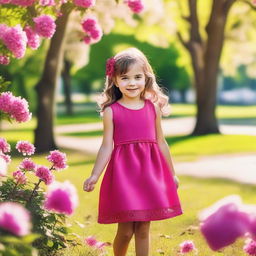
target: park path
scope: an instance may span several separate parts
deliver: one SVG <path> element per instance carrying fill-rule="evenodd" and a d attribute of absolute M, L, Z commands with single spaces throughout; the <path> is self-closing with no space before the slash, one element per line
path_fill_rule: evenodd
<path fill-rule="evenodd" d="M 256 152 L 254 153 L 248 153 L 208 156 L 201 157 L 195 161 L 177 162 L 174 163 L 176 172 L 179 175 L 186 175 L 200 177 L 208 177 L 225 178 L 248 184 L 256 184 Z M 83 151 L 86 154 L 93 155 L 95 156 L 101 144 L 102 138 L 100 137 L 92 137 L 86 138 L 67 136 L 60 135 L 62 133 L 79 132 L 83 132 L 97 130 L 102 130 L 102 123 L 92 123 L 90 124 L 82 124 L 57 126 L 55 129 L 57 135 L 56 138 L 57 143 L 60 147 Z M 180 118 L 166 119 L 162 120 L 162 128 L 165 136 L 190 134 L 195 124 L 195 119 L 192 117 L 186 117 L 184 118 Z M 223 134 L 243 134 L 256 136 L 256 126 L 232 125 L 220 125 L 220 129 Z"/>

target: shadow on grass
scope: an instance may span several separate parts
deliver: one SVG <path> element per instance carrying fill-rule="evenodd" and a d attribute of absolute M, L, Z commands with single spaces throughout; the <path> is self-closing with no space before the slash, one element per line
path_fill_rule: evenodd
<path fill-rule="evenodd" d="M 178 135 L 180 136 L 176 136 L 166 137 L 166 140 L 169 146 L 171 146 L 180 142 L 192 139 L 199 137 L 201 136 L 184 135 Z"/>
<path fill-rule="evenodd" d="M 247 118 L 222 118 L 218 119 L 220 125 L 221 124 L 234 125 L 238 125 L 255 126 L 256 124 L 256 115 L 255 117 Z"/>
<path fill-rule="evenodd" d="M 210 178 L 198 177 L 187 175 L 180 175 L 182 181 L 183 180 L 188 180 L 193 183 L 195 183 L 195 182 L 199 184 L 210 185 L 210 186 L 214 185 L 218 186 L 227 185 L 237 186 L 239 189 L 240 190 L 247 193 L 255 193 L 256 185 L 244 183 L 239 183 L 239 182 L 224 178 Z"/>

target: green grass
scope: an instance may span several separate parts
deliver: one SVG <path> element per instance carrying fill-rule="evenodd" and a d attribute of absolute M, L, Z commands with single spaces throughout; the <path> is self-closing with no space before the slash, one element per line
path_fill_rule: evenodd
<path fill-rule="evenodd" d="M 256 204 L 256 198 L 252 196 L 255 192 L 256 187 L 251 185 L 244 185 L 222 179 L 205 179 L 193 178 L 186 176 L 180 176 L 180 186 L 178 191 L 184 214 L 175 218 L 159 221 L 155 221 L 151 222 L 151 255 L 157 256 L 161 254 L 155 252 L 159 249 L 163 250 L 167 256 L 177 255 L 178 245 L 185 240 L 193 240 L 199 251 L 198 255 L 207 256 L 242 256 L 246 255 L 242 252 L 243 240 L 237 241 L 234 245 L 227 248 L 221 252 L 214 252 L 209 249 L 198 229 L 198 221 L 197 216 L 199 211 L 209 206 L 218 200 L 231 194 L 239 194 L 246 204 Z M 90 235 L 95 235 L 98 240 L 112 243 L 115 236 L 117 225 L 113 224 L 102 225 L 97 223 L 98 199 L 100 186 L 104 172 L 94 190 L 89 193 L 82 190 L 83 181 L 89 176 L 93 167 L 93 160 L 84 154 L 76 152 L 67 151 L 69 168 L 56 173 L 56 180 L 61 181 L 69 179 L 76 187 L 78 191 L 80 204 L 75 213 L 68 221 L 72 226 L 73 231 L 84 238 Z M 86 247 L 82 248 L 77 248 L 78 252 L 73 253 L 66 251 L 65 255 L 73 256 L 86 255 L 83 251 L 86 251 Z M 32 157 L 34 161 L 39 164 L 46 164 L 45 155 Z M 21 160 L 21 158 L 14 157 L 9 170 L 14 171 Z M 127 256 L 135 256 L 134 238 L 133 238 L 129 247 Z M 86 226 L 83 229 L 74 222 L 78 221 Z M 108 249 L 108 255 L 113 255 L 111 246 Z M 170 236 L 171 239 L 160 237 L 161 234 Z M 191 231 L 189 231 L 189 227 L 197 227 Z"/>
<path fill-rule="evenodd" d="M 256 152 L 256 136 L 242 135 L 229 135 L 213 134 L 215 135 L 193 136 L 182 136 L 168 137 L 166 138 L 171 150 L 172 155 L 175 156 L 185 158 L 196 158 L 200 156 L 207 155 L 230 154 L 234 153 L 249 152 Z"/>

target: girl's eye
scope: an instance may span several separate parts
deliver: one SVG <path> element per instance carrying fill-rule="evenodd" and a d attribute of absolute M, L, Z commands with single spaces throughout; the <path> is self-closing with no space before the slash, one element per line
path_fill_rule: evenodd
<path fill-rule="evenodd" d="M 141 77 L 142 76 L 137 76 L 136 79 L 140 79 Z"/>
<path fill-rule="evenodd" d="M 124 77 L 122 78 L 120 79 L 122 80 L 126 80 L 128 78 Z"/>

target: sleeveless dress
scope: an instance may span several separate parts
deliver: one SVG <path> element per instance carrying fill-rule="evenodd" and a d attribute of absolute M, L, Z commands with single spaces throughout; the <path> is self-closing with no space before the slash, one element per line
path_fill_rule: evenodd
<path fill-rule="evenodd" d="M 154 105 L 149 99 L 146 99 L 143 107 L 137 110 L 130 109 L 117 102 L 110 105 L 113 115 L 114 133 L 113 137 L 114 141 L 114 147 L 101 184 L 99 196 L 98 223 L 106 224 L 133 221 L 149 221 L 165 219 L 173 217 L 182 214 L 182 211 L 177 193 L 177 189 L 173 177 L 166 160 L 157 143 L 156 136 L 156 129 L 155 125 L 156 113 Z"/>

